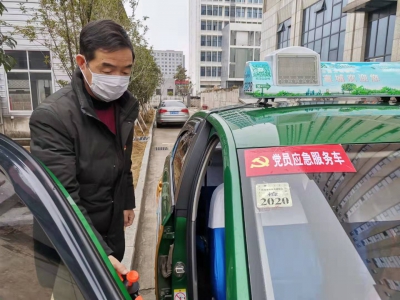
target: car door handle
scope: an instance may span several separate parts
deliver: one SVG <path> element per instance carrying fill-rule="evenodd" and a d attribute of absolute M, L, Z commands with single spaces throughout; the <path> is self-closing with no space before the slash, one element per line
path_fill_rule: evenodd
<path fill-rule="evenodd" d="M 177 262 L 175 265 L 174 270 L 174 274 L 176 277 L 181 278 L 185 273 L 185 265 L 181 262 Z"/>

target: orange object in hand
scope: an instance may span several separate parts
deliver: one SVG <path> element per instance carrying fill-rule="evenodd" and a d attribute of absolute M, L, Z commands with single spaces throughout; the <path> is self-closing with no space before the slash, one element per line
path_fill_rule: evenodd
<path fill-rule="evenodd" d="M 135 283 L 138 282 L 139 278 L 139 273 L 136 271 L 129 271 L 126 276 L 127 281 L 129 282 L 128 285 L 128 286 L 132 286 L 134 282 Z"/>

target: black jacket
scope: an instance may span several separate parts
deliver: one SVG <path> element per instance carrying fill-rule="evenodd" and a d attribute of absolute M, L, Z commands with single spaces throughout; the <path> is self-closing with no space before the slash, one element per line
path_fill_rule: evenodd
<path fill-rule="evenodd" d="M 105 124 L 98 119 L 91 98 L 85 88 L 82 75 L 79 69 L 73 75 L 71 84 L 61 89 L 46 99 L 33 113 L 30 120 L 31 138 L 31 153 L 48 167 L 60 181 L 80 208 L 93 230 L 108 255 L 113 254 L 117 259 L 122 260 L 125 248 L 123 210 L 135 209 L 135 202 L 131 164 L 131 159 L 133 139 L 133 125 L 138 115 L 138 101 L 128 92 L 115 102 L 116 120 L 116 135 L 111 132 Z"/>

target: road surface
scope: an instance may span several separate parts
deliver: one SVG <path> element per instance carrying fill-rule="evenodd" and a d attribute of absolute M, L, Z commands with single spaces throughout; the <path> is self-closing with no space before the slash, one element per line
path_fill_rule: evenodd
<path fill-rule="evenodd" d="M 153 141 L 145 186 L 143 203 L 141 219 L 137 235 L 136 246 L 133 269 L 138 271 L 140 275 L 140 282 L 141 294 L 145 300 L 155 300 L 154 287 L 155 289 L 154 270 L 154 264 L 156 244 L 156 223 L 157 225 L 156 212 L 157 208 L 156 203 L 156 188 L 161 176 L 166 156 L 169 154 L 181 129 L 179 126 L 170 126 L 162 128 L 155 128 L 153 134 Z M 167 147 L 167 150 L 155 150 L 159 147 Z"/>

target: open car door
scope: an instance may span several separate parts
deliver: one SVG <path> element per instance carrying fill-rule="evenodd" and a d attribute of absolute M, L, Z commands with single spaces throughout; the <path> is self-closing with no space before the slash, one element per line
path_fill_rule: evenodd
<path fill-rule="evenodd" d="M 22 299 L 33 296 L 37 299 L 131 299 L 130 295 L 111 264 L 106 254 L 79 209 L 63 187 L 50 173 L 23 148 L 4 136 L 0 134 L 0 274 L 0 299 Z"/>

